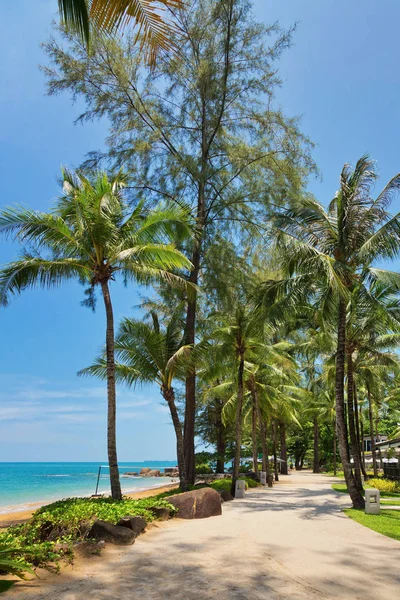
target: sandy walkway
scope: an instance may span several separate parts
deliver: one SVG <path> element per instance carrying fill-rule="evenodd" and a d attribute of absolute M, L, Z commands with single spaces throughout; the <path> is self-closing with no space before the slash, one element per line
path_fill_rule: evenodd
<path fill-rule="evenodd" d="M 307 600 L 317 599 L 342 600 L 396 600 L 400 591 L 400 543 L 375 533 L 348 519 L 340 510 L 347 502 L 346 496 L 337 494 L 330 488 L 331 480 L 323 476 L 301 473 L 284 478 L 281 485 L 248 493 L 245 499 L 224 504 L 222 517 L 195 521 L 173 520 L 153 528 L 131 547 L 124 549 L 108 546 L 103 555 L 67 569 L 59 576 L 49 576 L 40 582 L 22 583 L 4 597 L 37 600 L 214 600 L 218 598 L 233 600 Z"/>

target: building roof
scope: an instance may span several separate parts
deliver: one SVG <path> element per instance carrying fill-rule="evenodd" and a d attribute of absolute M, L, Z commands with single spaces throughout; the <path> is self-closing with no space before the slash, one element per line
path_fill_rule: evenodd
<path fill-rule="evenodd" d="M 389 448 L 393 448 L 400 447 L 400 438 L 394 438 L 396 439 L 382 441 L 375 444 L 375 446 L 381 449 Z"/>

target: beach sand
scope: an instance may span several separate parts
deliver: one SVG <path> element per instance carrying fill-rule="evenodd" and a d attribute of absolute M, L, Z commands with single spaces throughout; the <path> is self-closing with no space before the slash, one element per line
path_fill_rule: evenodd
<path fill-rule="evenodd" d="M 10 510 L 10 512 L 0 514 L 0 530 L 27 521 L 39 507 L 49 504 L 49 502 L 38 502 L 29 504 L 26 509 L 19 511 Z M 124 496 L 134 499 L 140 499 L 149 497 L 174 489 L 178 487 L 178 483 L 172 483 L 170 484 L 136 492 L 124 492 Z"/>

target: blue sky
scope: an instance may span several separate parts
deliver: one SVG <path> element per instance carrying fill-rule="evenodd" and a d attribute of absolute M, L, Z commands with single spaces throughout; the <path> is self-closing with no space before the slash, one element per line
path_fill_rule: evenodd
<path fill-rule="evenodd" d="M 302 129 L 316 144 L 314 157 L 322 173 L 322 180 L 310 181 L 310 189 L 323 203 L 330 200 L 338 186 L 338 176 L 345 161 L 355 162 L 365 151 L 376 159 L 383 183 L 400 170 L 398 144 L 400 129 L 400 73 L 398 68 L 400 4 L 397 0 L 300 0 L 255 0 L 255 11 L 258 18 L 267 22 L 279 20 L 284 27 L 298 22 L 293 46 L 279 62 L 283 85 L 277 97 L 287 115 L 302 115 Z M 104 460 L 106 456 L 106 401 L 104 387 L 97 381 L 77 379 L 76 372 L 89 363 L 102 345 L 104 337 L 104 318 L 101 304 L 95 314 L 81 307 L 82 287 L 71 283 L 56 290 L 27 292 L 0 311 L 1 344 L 0 355 L 0 461 Z M 1 206 L 19 202 L 45 211 L 58 193 L 57 179 L 60 165 L 78 166 L 88 151 L 101 147 L 106 133 L 106 124 L 98 123 L 74 126 L 73 121 L 79 113 L 79 105 L 73 106 L 68 96 L 46 98 L 43 77 L 37 67 L 46 61 L 39 44 L 50 35 L 52 18 L 56 16 L 56 0 L 16 0 L 1 7 L 0 34 L 0 148 Z M 175 459 L 174 437 L 168 414 L 154 386 L 136 391 L 120 390 L 118 438 L 120 460 Z M 139 300 L 134 289 L 115 285 L 113 291 L 116 319 L 128 314 Z M 0 264 L 15 257 L 15 247 L 0 238 Z M 400 211 L 398 199 L 393 208 Z"/>

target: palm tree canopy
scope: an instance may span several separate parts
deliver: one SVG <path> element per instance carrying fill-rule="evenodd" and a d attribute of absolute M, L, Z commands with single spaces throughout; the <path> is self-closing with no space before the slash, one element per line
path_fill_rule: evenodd
<path fill-rule="evenodd" d="M 126 318 L 121 322 L 115 343 L 115 351 L 117 360 L 116 369 L 117 380 L 130 386 L 151 382 L 157 382 L 160 387 L 166 390 L 171 389 L 174 378 L 181 378 L 185 376 L 191 347 L 183 344 L 183 322 L 178 309 L 173 315 L 165 327 L 161 326 L 157 316 L 153 311 L 150 315 L 150 320 L 143 321 L 131 318 Z M 107 374 L 105 357 L 101 356 L 89 367 L 80 371 L 80 375 L 96 376 L 105 379 Z"/>
<path fill-rule="evenodd" d="M 82 175 L 63 170 L 63 194 L 51 212 L 44 213 L 21 207 L 6 208 L 0 214 L 0 233 L 14 236 L 20 243 L 31 248 L 31 252 L 25 252 L 20 259 L 5 266 L 0 272 L 0 303 L 6 305 L 12 295 L 18 294 L 24 289 L 36 286 L 52 286 L 60 284 L 64 280 L 77 278 L 89 287 L 87 303 L 93 305 L 95 285 L 109 281 L 119 274 L 126 280 L 132 279 L 143 284 L 161 280 L 189 289 L 185 280 L 174 272 L 179 269 L 191 269 L 191 264 L 170 240 L 179 239 L 190 234 L 187 212 L 181 208 L 162 208 L 146 213 L 141 203 L 132 211 L 124 200 L 123 189 L 126 184 L 126 178 L 121 172 L 111 179 L 104 173 L 99 173 L 92 181 Z"/>
<path fill-rule="evenodd" d="M 375 200 L 372 196 L 372 189 L 377 177 L 375 165 L 367 156 L 363 156 L 352 169 L 346 164 L 341 174 L 339 190 L 326 210 L 314 199 L 308 196 L 292 202 L 288 208 L 278 211 L 274 217 L 274 225 L 277 235 L 281 270 L 289 276 L 278 281 L 266 283 L 261 293 L 262 302 L 269 302 L 283 296 L 290 306 L 304 306 L 306 299 L 318 299 L 324 318 L 336 315 L 337 302 L 340 297 L 349 302 L 350 294 L 355 288 L 365 304 L 376 305 L 378 301 L 372 288 L 376 282 L 400 290 L 400 274 L 372 266 L 379 260 L 393 259 L 398 255 L 400 247 L 400 212 L 392 216 L 387 210 L 394 195 L 400 191 L 400 174 L 392 178 Z"/>
<path fill-rule="evenodd" d="M 139 31 L 137 35 L 141 40 L 141 47 L 146 48 L 146 56 L 149 63 L 153 65 L 160 50 L 168 51 L 174 48 L 172 36 L 176 31 L 176 27 L 160 13 L 166 9 L 173 10 L 183 9 L 184 5 L 183 0 L 58 0 L 60 14 L 67 29 L 77 31 L 87 43 L 89 42 L 91 25 L 100 31 L 109 33 L 133 21 Z"/>

